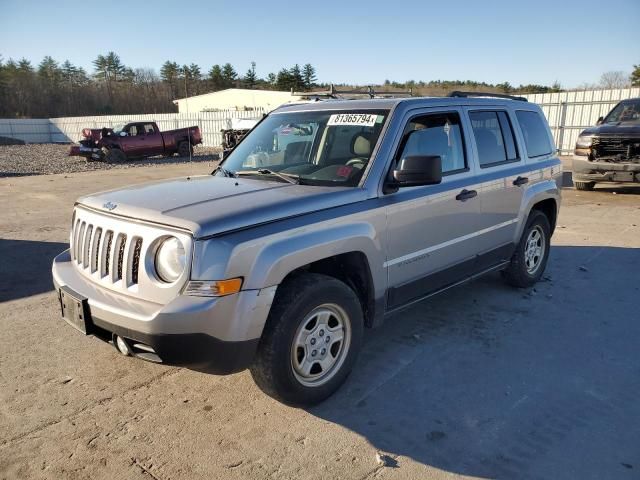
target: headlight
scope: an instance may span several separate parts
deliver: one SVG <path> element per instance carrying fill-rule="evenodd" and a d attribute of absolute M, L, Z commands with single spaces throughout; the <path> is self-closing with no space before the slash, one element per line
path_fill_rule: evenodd
<path fill-rule="evenodd" d="M 576 144 L 576 148 L 584 149 L 589 148 L 592 146 L 593 135 L 582 135 L 578 137 Z"/>
<path fill-rule="evenodd" d="M 156 253 L 155 260 L 155 267 L 158 277 L 163 281 L 169 283 L 175 282 L 185 270 L 186 260 L 186 255 L 184 247 L 180 241 L 175 237 L 169 237 L 161 244 Z"/>

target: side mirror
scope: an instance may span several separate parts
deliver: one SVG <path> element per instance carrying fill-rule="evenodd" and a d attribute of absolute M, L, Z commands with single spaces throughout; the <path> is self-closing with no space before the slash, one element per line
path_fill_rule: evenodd
<path fill-rule="evenodd" d="M 127 132 L 123 131 L 122 130 L 119 134 L 120 137 L 124 137 L 128 136 Z"/>
<path fill-rule="evenodd" d="M 604 117 L 600 116 L 597 121 L 596 124 L 597 125 L 601 125 L 604 121 Z"/>
<path fill-rule="evenodd" d="M 395 186 L 400 187 L 428 185 L 437 184 L 441 183 L 442 177 L 442 160 L 440 156 L 409 156 L 400 160 L 396 168 L 393 172 L 393 177 L 395 181 Z"/>

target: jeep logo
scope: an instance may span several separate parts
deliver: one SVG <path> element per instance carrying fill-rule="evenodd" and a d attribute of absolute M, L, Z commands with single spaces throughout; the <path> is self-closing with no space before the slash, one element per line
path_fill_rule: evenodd
<path fill-rule="evenodd" d="M 110 211 L 114 210 L 117 206 L 118 205 L 111 202 L 108 202 L 103 204 L 103 208 L 104 208 Z"/>

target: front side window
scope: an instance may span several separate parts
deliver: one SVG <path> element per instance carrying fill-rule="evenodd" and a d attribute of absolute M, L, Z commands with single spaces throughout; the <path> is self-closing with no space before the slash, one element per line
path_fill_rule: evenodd
<path fill-rule="evenodd" d="M 440 113 L 417 117 L 411 120 L 405 128 L 400 153 L 398 160 L 411 156 L 441 156 L 443 174 L 451 173 L 467 169 L 459 115 L 455 112 Z"/>
<path fill-rule="evenodd" d="M 516 160 L 518 157 L 512 130 L 507 114 L 503 111 L 473 111 L 469 113 L 478 154 L 479 163 L 481 167 L 485 167 Z"/>
<path fill-rule="evenodd" d="M 528 157 L 536 157 L 550 154 L 553 150 L 549 137 L 545 121 L 538 112 L 519 110 L 515 113 L 524 137 Z"/>
<path fill-rule="evenodd" d="M 215 175 L 249 176 L 271 180 L 293 180 L 307 184 L 338 186 L 355 186 L 359 181 L 369 161 L 388 114 L 388 110 L 322 111 L 273 113 L 255 127 L 230 154 Z"/>

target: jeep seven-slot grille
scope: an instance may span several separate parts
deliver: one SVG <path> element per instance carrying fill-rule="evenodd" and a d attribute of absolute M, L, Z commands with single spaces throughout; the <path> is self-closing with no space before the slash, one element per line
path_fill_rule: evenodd
<path fill-rule="evenodd" d="M 128 238 L 127 234 L 115 232 L 108 230 L 103 234 L 103 228 L 78 219 L 73 226 L 71 251 L 72 257 L 78 268 L 88 271 L 93 274 L 97 272 L 102 280 L 108 280 L 114 283 L 121 280 L 128 286 L 138 284 L 139 263 L 141 258 L 142 238 L 135 236 Z"/>

